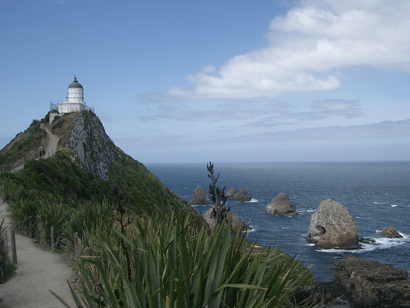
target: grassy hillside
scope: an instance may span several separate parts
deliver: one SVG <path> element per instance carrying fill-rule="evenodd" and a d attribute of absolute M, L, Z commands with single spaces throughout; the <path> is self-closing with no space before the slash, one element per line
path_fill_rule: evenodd
<path fill-rule="evenodd" d="M 4 187 L 4 192 L 6 200 L 14 203 L 40 200 L 53 203 L 57 202 L 72 206 L 85 202 L 102 202 L 106 200 L 114 202 L 122 201 L 137 211 L 150 213 L 157 210 L 180 209 L 188 205 L 186 201 L 169 190 L 146 168 L 140 163 L 127 156 L 116 161 L 111 168 L 111 177 L 109 181 L 105 181 L 80 168 L 65 151 L 58 151 L 54 156 L 45 160 L 31 160 L 26 163 L 23 170 L 16 174 L 4 173 L 0 175 L 0 180 Z"/>
<path fill-rule="evenodd" d="M 0 193 L 10 205 L 12 221 L 16 227 L 27 234 L 44 240 L 50 246 L 50 228 L 54 229 L 55 247 L 64 249 L 71 254 L 74 249 L 74 233 L 78 233 L 82 249 L 87 248 L 88 258 L 77 258 L 77 265 L 83 279 L 79 293 L 83 298 L 86 307 L 296 307 L 295 292 L 312 285 L 312 276 L 308 269 L 278 249 L 260 248 L 246 241 L 242 234 L 232 234 L 229 225 L 212 234 L 208 226 L 186 201 L 166 188 L 146 167 L 119 150 L 117 160 L 111 165 L 109 180 L 104 180 L 81 167 L 73 151 L 63 148 L 64 140 L 69 140 L 76 114 L 69 114 L 45 125 L 60 137 L 60 150 L 51 158 L 27 161 L 18 173 L 0 172 Z M 14 155 L 24 157 L 25 149 L 35 149 L 45 142 L 44 131 L 40 126 L 40 122 L 34 121 L 30 128 L 0 152 L 3 162 L 13 161 Z"/>
<path fill-rule="evenodd" d="M 62 116 L 56 116 L 51 124 L 48 124 L 50 129 L 51 129 L 52 133 L 60 137 L 59 144 L 60 147 L 64 147 L 68 142 L 71 136 L 71 130 L 74 123 L 75 119 L 78 114 L 79 113 L 68 113 L 70 114 L 65 114 Z"/>
<path fill-rule="evenodd" d="M 3 166 L 7 167 L 7 168 L 11 165 L 15 165 L 24 160 L 35 157 L 38 157 L 40 149 L 44 147 L 46 140 L 47 135 L 45 131 L 40 127 L 42 121 L 33 120 L 32 124 L 29 127 L 26 131 L 18 133 L 14 139 L 0 151 L 0 171 L 3 171 Z"/>

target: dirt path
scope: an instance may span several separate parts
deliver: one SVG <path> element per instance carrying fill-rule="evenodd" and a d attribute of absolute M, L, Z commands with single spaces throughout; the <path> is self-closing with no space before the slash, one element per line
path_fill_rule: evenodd
<path fill-rule="evenodd" d="M 47 308 L 64 307 L 49 291 L 53 291 L 66 301 L 71 307 L 75 307 L 75 303 L 72 299 L 67 281 L 74 281 L 74 270 L 68 266 L 64 260 L 64 256 L 58 254 L 43 250 L 34 243 L 34 240 L 23 235 L 16 234 L 17 259 L 18 259 L 16 275 L 4 284 L 0 284 L 0 308 Z M 10 221 L 8 217 L 7 209 L 8 205 L 0 198 L 0 221 L 4 218 L 8 230 L 10 230 Z"/>
<path fill-rule="evenodd" d="M 47 133 L 47 139 L 45 147 L 45 158 L 53 156 L 56 153 L 57 149 L 58 142 L 60 138 L 52 133 L 44 124 L 41 124 L 41 128 L 44 129 Z"/>
<path fill-rule="evenodd" d="M 60 138 L 52 133 L 49 128 L 48 128 L 43 124 L 41 124 L 41 128 L 45 130 L 47 133 L 47 138 L 46 143 L 44 148 L 45 152 L 45 154 L 44 158 L 47 158 L 53 156 L 57 151 L 58 146 L 58 142 Z M 16 166 L 10 171 L 14 173 L 24 168 L 24 163 L 23 164 Z M 2 308 L 1 305 L 0 308 Z"/>

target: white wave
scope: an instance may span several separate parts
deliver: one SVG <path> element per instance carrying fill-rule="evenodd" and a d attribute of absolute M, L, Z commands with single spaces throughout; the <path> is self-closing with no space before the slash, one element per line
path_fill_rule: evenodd
<path fill-rule="evenodd" d="M 254 198 L 253 198 L 249 201 L 247 202 L 251 203 L 258 202 L 260 201 Z"/>
<path fill-rule="evenodd" d="M 288 227 L 282 227 L 282 229 L 286 229 L 284 230 L 291 229 Z"/>
<path fill-rule="evenodd" d="M 362 253 L 371 251 L 376 250 L 387 249 L 395 247 L 403 244 L 409 241 L 409 240 L 408 236 L 399 232 L 403 237 L 403 238 L 396 239 L 390 238 L 371 238 L 376 242 L 374 243 L 360 243 L 360 244 L 362 248 L 360 249 L 353 250 L 335 249 L 322 249 L 318 250 L 319 252 L 328 253 Z M 381 232 L 379 231 L 377 230 L 377 232 Z"/>
<path fill-rule="evenodd" d="M 398 205 L 392 204 L 391 207 L 396 207 Z"/>
<path fill-rule="evenodd" d="M 249 225 L 251 229 L 252 230 L 242 231 L 244 232 L 248 232 L 248 233 L 252 232 L 256 232 L 256 229 L 251 225 Z"/>
<path fill-rule="evenodd" d="M 305 212 L 314 212 L 316 210 L 310 210 L 310 209 Z"/>
<path fill-rule="evenodd" d="M 406 241 L 406 239 L 404 238 L 397 239 L 389 238 L 377 238 L 379 239 L 375 239 L 376 243 L 377 244 L 376 249 L 386 249 L 400 245 L 404 244 Z"/>

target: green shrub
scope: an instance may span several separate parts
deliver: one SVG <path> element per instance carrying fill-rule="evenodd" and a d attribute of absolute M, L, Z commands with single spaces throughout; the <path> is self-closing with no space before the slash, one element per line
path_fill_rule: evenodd
<path fill-rule="evenodd" d="M 82 285 L 80 289 L 83 305 L 79 297 L 73 292 L 73 297 L 78 307 L 245 307 L 287 307 L 292 306 L 290 299 L 295 291 L 301 286 L 309 283 L 312 277 L 309 271 L 295 260 L 284 256 L 280 250 L 259 248 L 247 244 L 244 236 L 231 234 L 230 225 L 223 223 L 221 227 L 212 237 L 208 230 L 198 226 L 190 215 L 172 213 L 164 219 L 155 218 L 149 219 L 138 218 L 124 233 L 115 228 L 112 235 L 107 232 L 101 232 L 96 236 L 92 254 L 79 260 L 78 265 L 82 279 Z M 65 306 L 69 306 L 59 299 Z"/>
<path fill-rule="evenodd" d="M 32 201 L 30 200 L 25 202 L 24 201 L 16 202 L 11 205 L 11 219 L 13 223 L 14 227 L 28 234 L 33 234 L 33 235 L 37 234 L 38 227 L 37 220 L 37 213 L 40 206 L 40 201 Z"/>

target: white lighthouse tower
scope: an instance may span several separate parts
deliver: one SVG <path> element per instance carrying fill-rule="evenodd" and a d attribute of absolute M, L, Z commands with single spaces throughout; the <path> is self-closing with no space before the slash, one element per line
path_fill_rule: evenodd
<path fill-rule="evenodd" d="M 70 84 L 67 90 L 67 101 L 58 103 L 58 112 L 59 114 L 63 114 L 73 112 L 78 112 L 88 109 L 86 108 L 86 104 L 84 101 L 84 91 L 83 86 L 79 83 L 78 82 L 76 77 L 74 77 L 74 81 Z"/>

